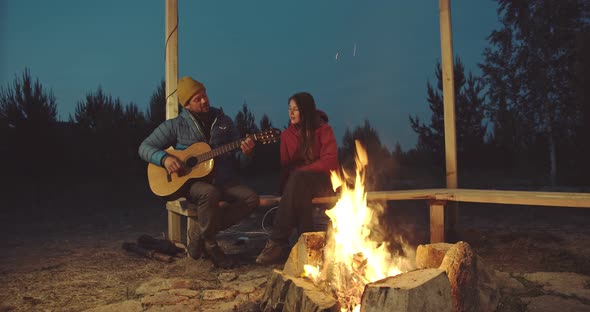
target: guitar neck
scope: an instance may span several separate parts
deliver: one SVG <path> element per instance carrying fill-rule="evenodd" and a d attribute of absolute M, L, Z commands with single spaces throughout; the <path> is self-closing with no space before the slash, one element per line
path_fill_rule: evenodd
<path fill-rule="evenodd" d="M 221 146 L 212 150 L 199 155 L 198 157 L 200 162 L 208 160 L 218 156 L 232 151 L 238 149 L 241 145 L 241 141 L 243 140 L 238 140 Z"/>

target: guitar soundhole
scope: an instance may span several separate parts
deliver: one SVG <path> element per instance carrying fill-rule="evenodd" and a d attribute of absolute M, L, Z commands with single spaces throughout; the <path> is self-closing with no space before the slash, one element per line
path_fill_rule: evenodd
<path fill-rule="evenodd" d="M 186 164 L 187 166 L 193 168 L 191 167 L 195 167 L 198 163 L 198 158 L 193 156 L 188 158 L 187 157 Z"/>

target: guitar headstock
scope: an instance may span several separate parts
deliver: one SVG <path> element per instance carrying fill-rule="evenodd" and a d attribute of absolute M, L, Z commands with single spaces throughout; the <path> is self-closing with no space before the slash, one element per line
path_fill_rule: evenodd
<path fill-rule="evenodd" d="M 274 128 L 270 128 L 270 129 L 254 134 L 253 137 L 256 141 L 265 144 L 278 142 L 280 138 L 281 132 L 279 129 Z"/>

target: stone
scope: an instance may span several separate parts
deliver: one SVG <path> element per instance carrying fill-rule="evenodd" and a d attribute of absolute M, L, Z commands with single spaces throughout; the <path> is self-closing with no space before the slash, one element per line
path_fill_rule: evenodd
<path fill-rule="evenodd" d="M 181 305 L 165 305 L 163 306 L 152 306 L 145 312 L 183 312 L 188 311 L 186 312 L 196 311 L 200 311 L 199 309 L 193 306 Z M 124 311 L 126 310 L 122 310 L 120 311 Z"/>
<path fill-rule="evenodd" d="M 168 293 L 172 295 L 182 296 L 190 298 L 194 298 L 198 296 L 199 294 L 199 292 L 194 290 L 188 289 L 172 289 L 168 290 Z"/>
<path fill-rule="evenodd" d="M 194 280 L 193 287 L 198 290 L 209 289 L 216 289 L 220 287 L 220 283 L 218 281 L 200 280 Z"/>
<path fill-rule="evenodd" d="M 261 302 L 262 298 L 263 298 L 265 291 L 264 289 L 258 289 L 254 292 L 246 295 L 248 296 L 248 300 L 252 301 Z"/>
<path fill-rule="evenodd" d="M 194 283 L 190 280 L 177 278 L 172 278 L 174 279 L 169 279 L 170 290 L 171 289 L 190 289 L 192 288 Z"/>
<path fill-rule="evenodd" d="M 240 304 L 236 307 L 235 311 L 246 312 L 259 312 L 259 306 L 257 303 L 253 302 L 245 302 Z"/>
<path fill-rule="evenodd" d="M 138 295 L 143 295 L 154 294 L 159 292 L 163 290 L 176 289 L 189 289 L 193 287 L 193 282 L 189 280 L 176 278 L 170 279 L 158 278 L 154 278 L 142 284 L 136 289 L 135 293 Z"/>
<path fill-rule="evenodd" d="M 141 299 L 141 303 L 146 306 L 159 305 L 173 305 L 188 301 L 188 297 L 182 296 L 172 295 L 167 292 L 162 292 L 144 297 Z"/>
<path fill-rule="evenodd" d="M 126 301 L 120 302 L 107 305 L 84 310 L 84 312 L 118 312 L 122 311 L 135 312 L 143 312 L 142 304 L 138 301 L 132 300 L 128 300 Z"/>
<path fill-rule="evenodd" d="M 256 267 L 251 270 L 251 271 L 243 273 L 238 276 L 238 280 L 245 281 L 257 279 L 262 279 L 262 277 L 265 281 L 266 279 L 269 275 L 271 273 L 271 269 L 265 266 L 261 267 Z"/>
<path fill-rule="evenodd" d="M 340 308 L 337 300 L 319 289 L 309 280 L 288 275 L 281 271 L 274 269 L 270 276 L 263 296 L 261 300 L 262 302 L 260 307 L 262 312 L 281 311 L 294 311 L 317 312 L 339 312 Z"/>
<path fill-rule="evenodd" d="M 494 271 L 489 268 L 485 265 L 485 261 L 481 257 L 477 255 L 476 258 L 477 280 L 478 302 L 478 311 L 495 311 L 497 308 L 500 301 L 500 291 L 497 282 L 498 279 Z"/>
<path fill-rule="evenodd" d="M 265 277 L 263 278 L 243 281 L 239 280 L 227 283 L 222 283 L 222 289 L 230 289 L 238 291 L 240 293 L 251 293 L 259 289 L 264 289 L 265 284 L 266 286 L 267 278 Z"/>
<path fill-rule="evenodd" d="M 590 302 L 590 290 L 587 285 L 590 285 L 590 277 L 580 274 L 568 272 L 538 272 L 534 273 L 528 273 L 521 276 L 530 281 L 541 285 L 544 291 L 568 296 L 572 296 L 580 298 Z"/>
<path fill-rule="evenodd" d="M 224 285 L 225 287 L 223 288 L 228 288 L 234 290 L 238 293 L 243 294 L 247 294 L 252 293 L 258 289 L 256 288 L 251 285 L 230 284 L 228 284 L 228 285 Z"/>
<path fill-rule="evenodd" d="M 210 300 L 229 299 L 234 299 L 237 294 L 238 293 L 234 290 L 204 290 L 203 293 L 203 299 L 206 300 Z"/>
<path fill-rule="evenodd" d="M 216 302 L 213 304 L 206 305 L 201 307 L 201 311 L 214 312 L 231 312 L 235 311 L 239 304 L 233 301 L 229 301 L 227 302 Z"/>
<path fill-rule="evenodd" d="M 556 311 L 563 312 L 571 312 L 590 311 L 590 305 L 587 305 L 575 299 L 569 299 L 556 296 L 542 295 L 543 296 L 531 297 L 527 297 L 521 298 L 522 302 L 527 304 L 525 311 L 529 312 L 552 312 Z"/>
<path fill-rule="evenodd" d="M 224 282 L 228 282 L 236 280 L 238 276 L 237 275 L 236 273 L 230 272 L 221 272 L 223 273 L 219 273 L 218 277 L 219 281 Z"/>
<path fill-rule="evenodd" d="M 286 274 L 295 277 L 302 277 L 304 272 L 304 265 L 320 266 L 323 260 L 323 251 L 325 244 L 325 232 L 306 232 L 301 235 L 296 243 L 293 247 L 285 264 L 283 271 Z"/>
<path fill-rule="evenodd" d="M 448 312 L 452 311 L 453 307 L 450 284 L 448 279 L 444 270 L 440 269 L 421 269 L 389 277 L 366 285 L 361 300 L 361 312 L 384 311 L 427 312 L 431 311 L 444 312 Z"/>
<path fill-rule="evenodd" d="M 445 243 L 438 243 L 432 244 L 418 245 L 416 252 L 416 265 L 418 269 L 429 268 L 439 268 L 447 251 L 453 246 L 453 244 Z"/>
<path fill-rule="evenodd" d="M 521 292 L 525 290 L 525 286 L 519 281 L 510 275 L 510 273 L 506 272 L 499 271 L 495 271 L 494 274 L 496 278 L 496 282 L 498 287 L 500 291 L 503 291 L 507 293 L 517 293 Z"/>

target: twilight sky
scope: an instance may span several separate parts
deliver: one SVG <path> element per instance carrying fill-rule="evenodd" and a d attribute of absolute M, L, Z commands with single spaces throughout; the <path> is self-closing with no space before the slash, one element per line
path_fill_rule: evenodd
<path fill-rule="evenodd" d="M 383 143 L 392 149 L 397 141 L 405 151 L 415 146 L 417 137 L 410 127 L 408 115 L 418 115 L 424 120 L 430 117 L 426 95 L 426 81 L 434 82 L 434 67 L 440 56 L 438 1 L 347 0 L 253 1 L 187 1 L 179 0 L 179 77 L 189 75 L 206 85 L 212 106 L 221 107 L 233 118 L 245 101 L 258 121 L 265 112 L 276 127 L 282 128 L 287 122 L 287 100 L 294 92 L 307 91 L 315 96 L 318 107 L 327 112 L 339 143 L 346 127 L 355 128 L 367 118 L 377 130 Z M 106 93 L 121 99 L 124 104 L 135 102 L 141 109 L 146 110 L 151 96 L 164 76 L 164 62 L 165 8 L 164 1 L 147 0 L 56 1 L 0 0 L 0 86 L 5 87 L 28 67 L 32 75 L 56 95 L 60 120 L 65 120 L 74 112 L 76 104 L 100 85 Z M 451 2 L 454 53 L 460 56 L 469 70 L 479 73 L 476 63 L 483 61 L 482 52 L 487 45 L 486 36 L 497 27 L 496 3 L 491 0 L 456 0 Z"/>

